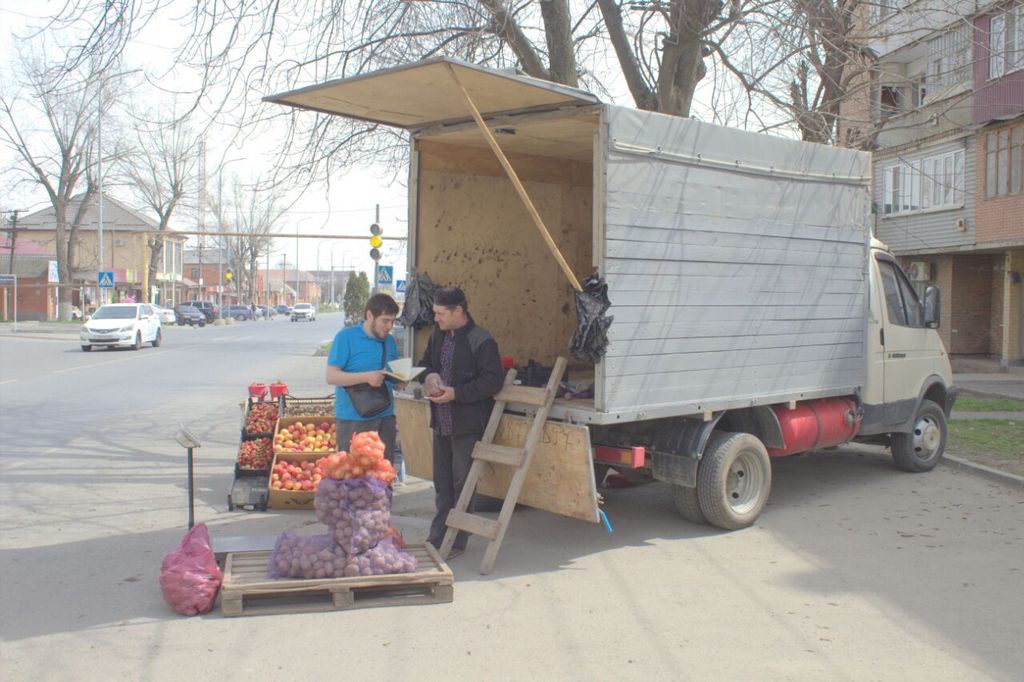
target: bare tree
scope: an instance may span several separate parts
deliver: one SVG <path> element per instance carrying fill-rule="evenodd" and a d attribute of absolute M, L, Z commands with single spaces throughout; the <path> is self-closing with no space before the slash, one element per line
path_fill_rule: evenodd
<path fill-rule="evenodd" d="M 93 46 L 121 44 L 142 24 L 161 12 L 176 11 L 188 21 L 187 36 L 176 53 L 176 68 L 193 68 L 201 75 L 201 84 L 191 94 L 194 105 L 234 123 L 240 133 L 267 122 L 284 122 L 277 181 L 330 180 L 335 171 L 371 160 L 392 159 L 394 168 L 402 166 L 408 147 L 403 136 L 375 125 L 261 105 L 257 96 L 317 81 L 349 76 L 443 54 L 498 68 L 517 67 L 528 75 L 606 93 L 618 91 L 622 82 L 639 108 L 686 116 L 690 113 L 696 88 L 707 72 L 706 59 L 717 57 L 714 48 L 748 12 L 771 0 L 578 0 L 545 0 L 513 3 L 508 0 L 302 0 L 292 3 L 253 3 L 241 0 L 212 3 L 146 5 L 139 0 L 104 3 L 93 0 L 69 0 L 59 14 L 60 23 L 76 20 L 95 27 Z"/>
<path fill-rule="evenodd" d="M 260 257 L 268 253 L 272 247 L 274 236 L 274 228 L 286 210 L 281 194 L 273 187 L 268 187 L 258 181 L 248 186 L 235 177 L 225 180 L 221 174 L 208 201 L 217 231 L 222 232 L 239 233 L 239 236 L 219 236 L 216 241 L 234 267 L 235 278 L 240 283 L 244 283 L 244 299 L 253 302 L 256 297 L 256 277 Z M 242 294 L 243 286 L 237 290 Z"/>
<path fill-rule="evenodd" d="M 95 174 L 99 109 L 110 104 L 110 98 L 100 98 L 105 77 L 92 61 L 83 65 L 84 72 L 74 77 L 58 68 L 50 67 L 38 60 L 22 58 L 19 66 L 24 80 L 20 87 L 0 91 L 0 141 L 13 153 L 16 160 L 10 171 L 17 177 L 17 182 L 40 186 L 44 189 L 55 214 L 55 253 L 61 282 L 70 283 L 77 264 L 77 232 L 99 190 Z M 59 312 L 60 319 L 71 320 L 70 297 L 62 297 Z M 83 193 L 73 215 L 68 215 L 77 193 Z"/>
<path fill-rule="evenodd" d="M 172 217 L 185 200 L 189 188 L 195 180 L 200 154 L 200 138 L 184 123 L 170 118 L 170 123 L 143 123 L 137 127 L 134 151 L 123 159 L 124 173 L 133 191 L 157 219 L 159 235 L 151 235 L 148 241 L 148 285 L 144 295 L 147 302 L 163 256 L 164 237 L 162 233 L 168 232 Z"/>

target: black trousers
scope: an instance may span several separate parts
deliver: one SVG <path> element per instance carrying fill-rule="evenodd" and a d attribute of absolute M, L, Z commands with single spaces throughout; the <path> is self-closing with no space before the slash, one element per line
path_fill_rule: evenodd
<path fill-rule="evenodd" d="M 454 508 L 466 482 L 472 461 L 471 454 L 474 446 L 483 434 L 467 434 L 469 435 L 445 436 L 435 435 L 433 441 L 433 476 L 435 491 L 435 502 L 436 514 L 431 525 L 428 540 L 436 549 L 441 547 L 447 528 L 445 521 L 450 510 Z M 460 531 L 454 543 L 454 548 L 465 549 L 468 539 L 468 533 Z M 472 500 L 467 511 L 473 511 Z"/>
<path fill-rule="evenodd" d="M 392 415 L 384 417 L 366 420 L 344 420 L 336 419 L 336 428 L 337 450 L 348 451 L 351 438 L 355 432 L 376 431 L 385 445 L 385 458 L 394 465 L 394 453 L 396 445 L 397 434 L 396 417 Z"/>

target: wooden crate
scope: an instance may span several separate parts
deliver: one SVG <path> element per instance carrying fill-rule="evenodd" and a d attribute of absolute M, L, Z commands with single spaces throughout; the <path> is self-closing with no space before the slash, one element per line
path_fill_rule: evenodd
<path fill-rule="evenodd" d="M 409 605 L 446 603 L 453 601 L 453 573 L 431 545 L 417 545 L 404 548 L 418 560 L 418 570 L 413 573 L 364 577 L 321 579 L 275 579 L 266 577 L 271 550 L 227 553 L 221 593 L 221 608 L 223 616 L 267 615 Z"/>
<path fill-rule="evenodd" d="M 287 451 L 279 449 L 276 444 L 276 435 L 283 429 L 297 422 L 308 423 L 312 421 L 317 423 L 326 422 L 334 426 L 334 418 L 317 417 L 315 418 L 309 417 L 279 417 L 274 430 L 273 439 L 274 450 L 275 454 L 295 455 L 315 454 L 313 453 L 300 451 L 296 452 Z M 332 450 L 316 453 L 318 457 L 332 454 Z"/>
<path fill-rule="evenodd" d="M 268 472 L 267 482 L 268 492 L 268 507 L 275 509 L 314 510 L 315 491 L 276 490 L 270 487 L 270 477 Z M 330 453 L 322 453 L 304 452 L 292 453 L 276 453 L 269 473 L 273 473 L 273 468 L 279 461 L 283 461 L 295 463 L 305 461 L 310 461 L 314 462 Z"/>

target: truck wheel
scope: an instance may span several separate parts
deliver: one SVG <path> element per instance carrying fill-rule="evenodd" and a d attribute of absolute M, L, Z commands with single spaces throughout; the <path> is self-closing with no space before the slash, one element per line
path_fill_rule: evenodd
<path fill-rule="evenodd" d="M 697 481 L 697 491 L 700 509 L 709 524 L 723 529 L 732 530 L 750 526 L 755 522 L 766 504 L 771 489 L 771 463 L 765 448 L 761 441 L 751 434 L 722 432 L 713 434 L 698 468 Z"/>
<path fill-rule="evenodd" d="M 673 488 L 673 498 L 676 509 L 686 521 L 697 524 L 706 524 L 707 520 L 701 510 L 699 502 L 697 488 L 693 488 L 676 484 Z"/>
<path fill-rule="evenodd" d="M 938 404 L 929 400 L 923 400 L 916 416 L 913 431 L 909 433 L 895 433 L 891 435 L 891 452 L 896 465 L 905 471 L 916 473 L 929 471 L 934 468 L 942 457 L 947 439 L 947 426 L 945 412 Z"/>

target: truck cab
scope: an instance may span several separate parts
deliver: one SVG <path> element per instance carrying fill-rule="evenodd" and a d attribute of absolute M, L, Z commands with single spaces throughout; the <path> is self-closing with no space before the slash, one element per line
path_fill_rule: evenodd
<path fill-rule="evenodd" d="M 887 434 L 897 465 L 909 471 L 923 471 L 933 468 L 942 455 L 946 438 L 946 420 L 956 399 L 949 357 L 936 330 L 940 324 L 941 299 L 938 288 L 929 286 L 920 298 L 890 250 L 879 240 L 872 238 L 869 267 L 870 278 L 867 335 L 868 369 L 867 378 L 861 397 L 863 416 L 859 432 L 859 439 L 877 442 L 878 434 Z"/>

